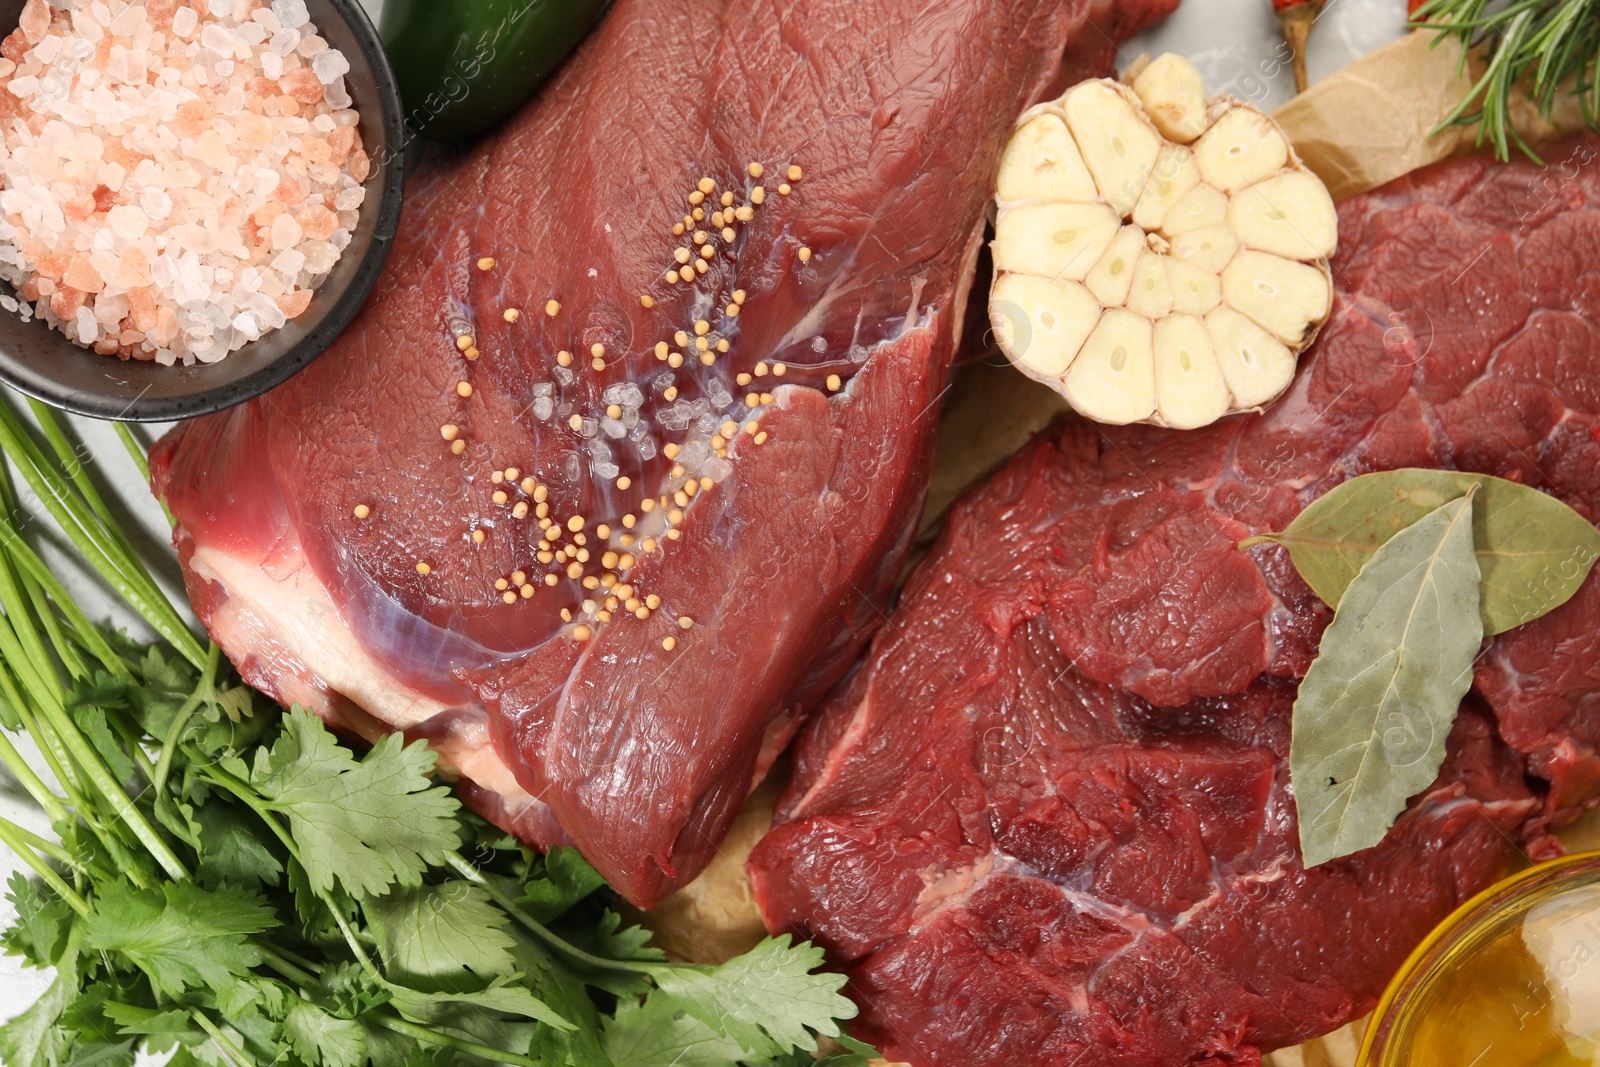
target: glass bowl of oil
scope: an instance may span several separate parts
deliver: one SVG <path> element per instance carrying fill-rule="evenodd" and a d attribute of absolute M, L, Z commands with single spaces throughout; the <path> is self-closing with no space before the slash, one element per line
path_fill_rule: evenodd
<path fill-rule="evenodd" d="M 1358 1067 L 1600 1067 L 1600 852 L 1585 852 L 1526 869 L 1468 901 L 1433 932 L 1403 965 L 1371 1017 Z"/>

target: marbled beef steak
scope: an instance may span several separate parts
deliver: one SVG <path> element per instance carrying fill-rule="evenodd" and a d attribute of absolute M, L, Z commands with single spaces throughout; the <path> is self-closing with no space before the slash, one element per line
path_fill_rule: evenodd
<path fill-rule="evenodd" d="M 999 152 L 1016 116 L 1066 72 L 1104 71 L 1115 41 L 1174 6 L 1166 0 L 621 0 L 554 83 L 500 134 L 464 154 L 434 159 L 412 183 L 400 238 L 380 286 L 355 325 L 313 368 L 259 401 L 176 429 L 154 450 L 154 485 L 171 508 L 192 601 L 212 634 L 254 685 L 368 732 L 397 728 L 435 741 L 475 807 L 532 843 L 573 843 L 633 902 L 646 906 L 702 869 L 739 805 L 808 709 L 844 671 L 876 624 L 923 497 L 935 411 L 960 326 Z"/>
<path fill-rule="evenodd" d="M 1238 551 L 1241 538 L 1286 526 L 1307 503 L 1348 477 L 1408 466 L 1472 470 L 1514 479 L 1554 494 L 1593 522 L 1600 505 L 1600 137 L 1552 149 L 1553 170 L 1475 160 L 1444 163 L 1342 205 L 1335 313 L 1288 395 L 1270 411 L 1189 433 L 1070 424 L 1041 436 L 957 508 L 858 672 L 805 730 L 776 828 L 757 848 L 750 866 L 769 925 L 815 935 L 849 971 L 872 1040 L 919 1067 L 989 1064 L 1119 1067 L 1258 1062 L 1261 1051 L 1305 1041 L 1366 1012 L 1405 955 L 1444 914 L 1520 858 L 1556 852 L 1549 828 L 1594 802 L 1600 779 L 1600 580 L 1551 614 L 1490 642 L 1450 739 L 1446 767 L 1378 847 L 1306 871 L 1301 863 L 1287 768 L 1291 705 L 1330 616 L 1276 545 Z M 1422 749 L 1398 737 L 1394 758 Z"/>

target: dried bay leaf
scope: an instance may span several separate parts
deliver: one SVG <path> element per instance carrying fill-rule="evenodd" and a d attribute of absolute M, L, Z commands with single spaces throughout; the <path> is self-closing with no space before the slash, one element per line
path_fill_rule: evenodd
<path fill-rule="evenodd" d="M 1363 565 L 1392 537 L 1444 503 L 1461 497 L 1473 486 L 1479 487 L 1473 511 L 1474 540 L 1481 574 L 1480 609 L 1486 634 L 1497 634 L 1531 621 L 1571 599 L 1600 557 L 1600 531 L 1558 499 L 1522 484 L 1476 473 L 1408 468 L 1360 476 L 1340 485 L 1310 504 L 1284 532 L 1248 539 L 1242 546 L 1270 542 L 1284 545 L 1302 576 L 1323 601 L 1335 608 Z"/>
<path fill-rule="evenodd" d="M 1479 607 L 1479 566 L 1473 547 L 1474 488 L 1465 495 L 1436 508 L 1385 541 L 1348 586 L 1294 705 L 1290 761 L 1304 863 L 1308 867 L 1378 844 L 1410 798 L 1434 781 L 1445 754 L 1446 739 L 1471 680 L 1471 668 L 1483 638 Z"/>

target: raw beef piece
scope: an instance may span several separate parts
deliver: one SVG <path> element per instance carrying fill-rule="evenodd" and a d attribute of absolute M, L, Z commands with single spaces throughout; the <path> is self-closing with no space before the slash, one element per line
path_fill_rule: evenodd
<path fill-rule="evenodd" d="M 749 865 L 768 924 L 817 936 L 851 975 L 871 1040 L 920 1067 L 975 1063 L 1162 1067 L 1211 1061 L 1256 1064 L 1262 1051 L 1307 1040 L 1367 1011 L 1401 958 L 1438 919 L 1520 857 L 1557 851 L 1547 828 L 1595 799 L 1600 728 L 1600 581 L 1591 579 L 1572 602 L 1490 644 L 1450 740 L 1447 766 L 1378 847 L 1307 871 L 1301 866 L 1286 764 L 1292 699 L 1330 616 L 1277 547 L 1235 548 L 1249 534 L 1283 528 L 1308 502 L 1349 476 L 1406 465 L 1469 469 L 1517 479 L 1553 493 L 1593 520 L 1600 505 L 1600 137 L 1561 147 L 1557 172 L 1475 160 L 1443 164 L 1342 206 L 1335 315 L 1286 398 L 1268 412 L 1188 433 L 1072 423 L 1038 438 L 956 510 L 860 669 L 805 729 L 776 829 L 758 846 Z"/>
<path fill-rule="evenodd" d="M 368 732 L 394 728 L 435 741 L 477 808 L 530 842 L 574 842 L 631 901 L 646 906 L 702 869 L 743 799 L 810 706 L 837 680 L 877 622 L 922 498 L 935 409 L 957 335 L 998 153 L 1015 119 L 1064 64 L 1103 60 L 1105 33 L 1130 33 L 1176 0 L 684 0 L 622 0 L 554 83 L 504 131 L 469 153 L 435 161 L 412 185 L 398 245 L 363 316 L 315 366 L 257 402 L 178 428 L 154 450 L 154 486 L 171 507 L 191 597 L 212 634 L 254 685 Z"/>

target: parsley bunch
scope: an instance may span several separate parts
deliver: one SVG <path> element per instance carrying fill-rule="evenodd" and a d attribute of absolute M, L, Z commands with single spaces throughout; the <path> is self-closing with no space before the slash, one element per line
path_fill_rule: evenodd
<path fill-rule="evenodd" d="M 9 469 L 0 467 L 0 759 L 50 819 L 57 841 L 0 818 L 0 838 L 35 874 L 13 876 L 8 895 L 19 914 L 0 947 L 57 976 L 39 1001 L 0 1029 L 0 1060 L 10 1067 L 129 1067 L 137 1050 L 172 1053 L 177 1066 L 419 1067 L 488 1063 L 617 1067 L 812 1063 L 820 1034 L 846 1044 L 832 1067 L 863 1063 L 872 1050 L 844 1036 L 837 1021 L 854 1015 L 838 975 L 816 973 L 822 951 L 778 937 L 716 968 L 668 963 L 640 927 L 625 927 L 600 876 L 573 850 L 537 855 L 470 813 L 433 777 L 433 750 L 391 734 L 358 755 L 302 708 L 281 716 L 233 676 L 216 649 L 197 640 L 145 569 L 50 410 L 34 404 L 32 425 L 0 398 L 0 448 L 79 554 L 163 639 L 144 648 L 89 621 L 23 533 L 29 518 Z M 30 736 L 49 775 L 36 774 L 12 740 Z M 142 469 L 143 451 L 118 428 Z"/>

